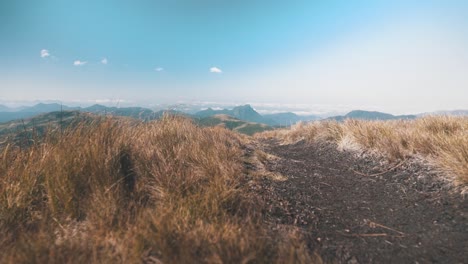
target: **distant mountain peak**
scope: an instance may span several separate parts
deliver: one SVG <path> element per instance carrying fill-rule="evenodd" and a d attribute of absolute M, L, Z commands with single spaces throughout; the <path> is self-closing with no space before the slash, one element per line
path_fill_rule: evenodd
<path fill-rule="evenodd" d="M 258 117 L 261 117 L 261 115 L 257 112 L 249 105 L 243 105 L 233 108 L 232 111 L 237 115 L 250 115 Z"/>
<path fill-rule="evenodd" d="M 417 117 L 413 115 L 405 115 L 395 116 L 391 114 L 375 111 L 357 110 L 353 110 L 343 116 L 336 116 L 328 118 L 333 120 L 342 121 L 346 119 L 351 119 L 372 120 L 384 120 L 403 119 L 413 119 Z"/>
<path fill-rule="evenodd" d="M 254 108 L 249 104 L 244 104 L 246 105 L 242 105 L 234 107 L 233 109 L 249 109 L 254 110 Z"/>

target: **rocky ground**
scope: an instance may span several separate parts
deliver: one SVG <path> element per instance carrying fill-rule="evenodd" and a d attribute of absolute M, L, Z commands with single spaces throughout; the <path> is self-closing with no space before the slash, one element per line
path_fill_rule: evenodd
<path fill-rule="evenodd" d="M 372 157 L 338 150 L 330 143 L 312 143 L 300 142 L 289 145 L 282 145 L 273 140 L 261 142 L 264 151 L 277 157 L 266 164 L 267 168 L 270 172 L 283 174 L 287 180 L 281 181 L 264 179 L 260 191 L 269 204 L 269 221 L 277 225 L 294 225 L 300 228 L 306 239 L 311 251 L 316 251 L 326 262 L 349 263 L 468 263 L 468 198 L 463 198 L 460 193 L 452 190 L 439 178 L 434 170 L 420 162 L 410 161 L 399 164 L 385 164 Z"/>

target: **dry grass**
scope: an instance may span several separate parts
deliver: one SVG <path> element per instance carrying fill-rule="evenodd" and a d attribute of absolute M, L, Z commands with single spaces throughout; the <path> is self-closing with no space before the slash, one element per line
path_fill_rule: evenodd
<path fill-rule="evenodd" d="M 49 134 L 45 140 L 26 149 L 9 146 L 4 149 L 0 157 L 0 233 L 1 263 L 250 263 L 306 263 L 319 260 L 309 254 L 295 230 L 273 231 L 263 221 L 262 215 L 265 209 L 262 200 L 249 190 L 243 165 L 244 154 L 241 137 L 222 128 L 198 128 L 190 121 L 182 118 L 166 117 L 157 122 L 145 123 L 123 119 L 104 118 L 93 123 L 83 123 L 61 135 L 57 133 Z"/>
<path fill-rule="evenodd" d="M 435 116 L 412 120 L 384 121 L 370 121 L 348 120 L 342 123 L 331 121 L 322 121 L 305 124 L 301 123 L 288 130 L 281 130 L 265 132 L 256 136 L 264 138 L 276 138 L 288 143 L 304 139 L 309 141 L 324 140 L 336 143 L 339 148 L 344 149 L 372 151 L 377 154 L 385 156 L 389 161 L 394 162 L 400 161 L 416 155 L 435 163 L 438 167 L 454 177 L 454 183 L 460 185 L 468 185 L 468 118 L 464 117 Z"/>

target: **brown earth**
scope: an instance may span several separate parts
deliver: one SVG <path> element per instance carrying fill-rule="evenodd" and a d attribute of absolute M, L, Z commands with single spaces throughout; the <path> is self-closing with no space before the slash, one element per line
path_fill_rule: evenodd
<path fill-rule="evenodd" d="M 439 178 L 434 170 L 421 162 L 411 161 L 396 165 L 386 164 L 373 157 L 338 150 L 330 143 L 311 143 L 300 142 L 289 145 L 281 145 L 276 141 L 271 140 L 262 142 L 264 151 L 279 158 L 267 162 L 266 166 L 269 171 L 282 174 L 288 178 L 284 181 L 276 181 L 264 178 L 260 191 L 269 205 L 268 221 L 279 227 L 283 225 L 294 225 L 299 227 L 307 241 L 309 249 L 318 253 L 325 262 L 340 263 L 468 263 L 468 200 L 453 190 Z"/>

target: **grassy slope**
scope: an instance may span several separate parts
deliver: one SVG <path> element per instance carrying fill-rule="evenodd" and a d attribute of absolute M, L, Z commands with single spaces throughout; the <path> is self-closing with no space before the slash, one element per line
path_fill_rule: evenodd
<path fill-rule="evenodd" d="M 4 123 L 0 123 L 0 147 L 5 144 L 10 140 L 26 145 L 31 143 L 39 136 L 51 131 L 57 131 L 81 122 L 90 122 L 98 116 L 88 113 L 83 113 L 76 111 L 64 111 L 62 112 L 52 112 L 38 115 L 32 118 L 15 120 Z"/>
<path fill-rule="evenodd" d="M 325 121 L 306 124 L 299 124 L 288 130 L 280 130 L 262 133 L 259 137 L 270 137 L 279 138 L 285 141 L 294 141 L 302 139 L 311 140 L 325 140 L 335 142 L 341 149 L 369 150 L 377 154 L 385 156 L 391 162 L 403 161 L 412 156 L 420 156 L 434 163 L 441 169 L 447 172 L 447 176 L 452 176 L 455 184 L 464 185 L 468 184 L 468 117 L 456 117 L 440 116 L 438 117 L 426 117 L 414 120 L 376 121 L 347 120 L 343 123 L 332 121 Z"/>
<path fill-rule="evenodd" d="M 129 119 L 102 118 L 97 121 L 76 126 L 73 130 L 66 130 L 62 136 L 58 133 L 49 134 L 44 141 L 22 149 L 9 145 L 0 152 L 0 230 L 1 263 L 138 263 L 142 262 L 161 263 L 307 263 L 313 261 L 295 231 L 287 228 L 273 229 L 264 222 L 262 213 L 267 210 L 261 199 L 250 189 L 252 178 L 243 167 L 245 156 L 242 139 L 237 135 L 223 128 L 199 128 L 185 118 L 166 117 L 159 121 L 144 123 Z"/>

